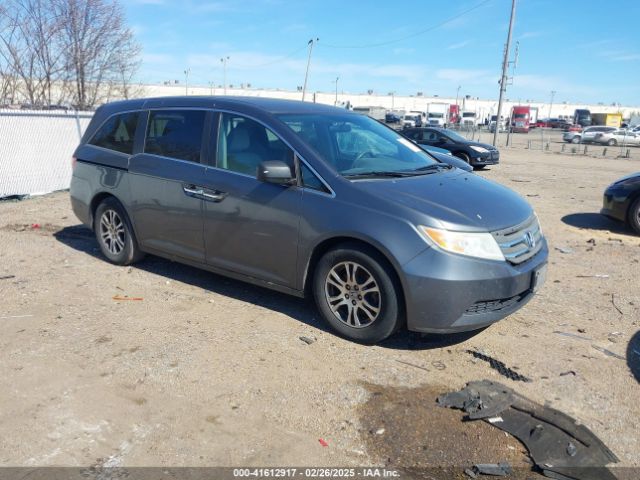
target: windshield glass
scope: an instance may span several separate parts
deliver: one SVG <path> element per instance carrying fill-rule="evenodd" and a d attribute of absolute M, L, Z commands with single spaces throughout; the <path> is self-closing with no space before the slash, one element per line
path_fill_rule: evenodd
<path fill-rule="evenodd" d="M 524 113 L 517 113 L 513 116 L 516 118 L 524 118 L 528 115 Z"/>
<path fill-rule="evenodd" d="M 384 173 L 417 171 L 439 163 L 414 143 L 369 117 L 349 114 L 322 115 L 318 114 L 282 114 L 277 117 L 291 128 L 302 140 L 313 148 L 326 162 L 330 164 L 343 176 L 365 174 L 371 172 Z"/>
<path fill-rule="evenodd" d="M 468 140 L 462 136 L 455 132 L 451 130 L 445 129 L 440 132 L 440 133 L 444 133 L 446 136 L 455 141 L 458 141 L 467 142 Z"/>

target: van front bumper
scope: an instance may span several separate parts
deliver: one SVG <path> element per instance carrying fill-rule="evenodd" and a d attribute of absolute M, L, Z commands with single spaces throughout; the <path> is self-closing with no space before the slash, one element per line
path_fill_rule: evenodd
<path fill-rule="evenodd" d="M 522 308 L 532 297 L 545 280 L 548 254 L 548 249 L 545 239 L 544 244 L 536 255 L 519 265 L 514 265 L 507 262 L 489 261 L 447 253 L 434 247 L 428 249 L 403 266 L 403 279 L 407 313 L 407 326 L 410 331 L 436 333 L 451 333 L 474 330 L 487 326 L 500 320 Z"/>

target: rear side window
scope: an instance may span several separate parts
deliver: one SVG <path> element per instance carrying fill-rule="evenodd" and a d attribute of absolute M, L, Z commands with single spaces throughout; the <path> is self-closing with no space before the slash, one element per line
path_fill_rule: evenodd
<path fill-rule="evenodd" d="M 140 112 L 129 112 L 112 116 L 102 125 L 94 135 L 89 144 L 131 155 L 133 152 L 133 146 L 136 128 Z"/>
<path fill-rule="evenodd" d="M 149 117 L 144 152 L 148 153 L 193 162 L 200 162 L 200 158 L 205 115 L 205 111 L 197 110 L 151 110 Z"/>

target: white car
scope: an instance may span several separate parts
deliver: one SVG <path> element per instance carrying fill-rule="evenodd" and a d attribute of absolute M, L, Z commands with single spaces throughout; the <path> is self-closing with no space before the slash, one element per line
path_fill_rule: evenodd
<path fill-rule="evenodd" d="M 610 146 L 623 145 L 631 145 L 640 146 L 640 133 L 633 132 L 625 129 L 618 129 L 611 132 L 602 133 L 594 138 L 594 142 L 601 144 Z"/>
<path fill-rule="evenodd" d="M 581 134 L 580 138 L 579 143 L 592 143 L 596 142 L 596 138 L 604 134 L 610 133 L 616 131 L 617 129 L 616 127 L 598 126 L 594 126 L 585 128 Z M 577 141 L 572 143 L 578 143 Z"/>

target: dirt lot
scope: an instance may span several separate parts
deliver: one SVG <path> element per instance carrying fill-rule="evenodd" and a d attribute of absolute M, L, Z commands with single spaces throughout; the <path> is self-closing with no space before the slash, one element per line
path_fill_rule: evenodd
<path fill-rule="evenodd" d="M 64 192 L 18 202 L 0 202 L 0 325 L 0 466 L 141 466 L 224 466 L 363 465 L 467 467 L 476 462 L 510 461 L 514 465 L 527 465 L 525 450 L 516 440 L 485 424 L 461 423 L 462 414 L 433 406 L 436 395 L 484 378 L 501 381 L 539 403 L 547 403 L 587 424 L 621 459 L 621 465 L 640 467 L 640 383 L 633 373 L 640 361 L 630 342 L 640 330 L 640 237 L 598 215 L 603 187 L 624 174 L 640 170 L 640 160 L 575 157 L 506 148 L 501 165 L 480 174 L 516 189 L 535 206 L 551 248 L 549 278 L 537 297 L 520 312 L 479 333 L 461 338 L 399 334 L 378 347 L 359 346 L 332 335 L 319 320 L 311 303 L 152 257 L 132 267 L 115 267 L 102 259 L 90 231 L 80 228 Z M 481 349 L 534 381 L 527 383 L 510 381 L 466 350 Z M 300 340 L 301 335 L 317 339 L 311 345 Z"/>

